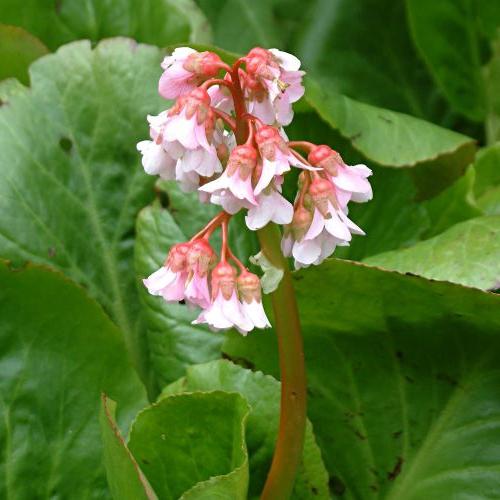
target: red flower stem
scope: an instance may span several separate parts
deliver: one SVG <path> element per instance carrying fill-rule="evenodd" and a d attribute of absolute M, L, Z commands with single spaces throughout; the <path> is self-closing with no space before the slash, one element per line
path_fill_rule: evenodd
<path fill-rule="evenodd" d="M 213 107 L 211 108 L 215 115 L 223 120 L 233 131 L 233 133 L 236 129 L 236 124 L 235 120 L 226 113 L 216 108 Z"/>
<path fill-rule="evenodd" d="M 226 257 L 228 253 L 228 219 L 224 218 L 222 222 L 222 239 L 221 256 L 220 261 L 224 263 L 227 261 Z"/>
<path fill-rule="evenodd" d="M 220 225 L 222 220 L 231 216 L 224 211 L 221 211 L 212 219 L 206 224 L 206 226 L 193 236 L 189 241 L 190 242 L 194 241 L 199 238 L 203 237 L 206 233 L 210 234 Z"/>
<path fill-rule="evenodd" d="M 215 78 L 207 80 L 199 87 L 205 90 L 206 90 L 210 87 L 216 85 L 220 85 L 225 86 L 231 89 L 232 85 L 233 84 L 229 81 L 222 79 L 218 79 Z"/>
<path fill-rule="evenodd" d="M 306 141 L 289 141 L 287 145 L 291 148 L 297 148 L 305 150 L 309 152 L 310 150 L 315 148 L 317 146 L 316 145 L 310 142 Z"/>
<path fill-rule="evenodd" d="M 272 300 L 278 345 L 281 377 L 281 399 L 279 431 L 272 463 L 261 497 L 262 500 L 285 500 L 290 498 L 300 462 L 302 458 L 306 419 L 306 379 L 302 337 L 295 293 L 287 261 L 282 254 L 280 247 L 281 234 L 279 228 L 274 224 L 269 224 L 257 232 L 263 252 L 272 264 L 283 271 L 283 277 L 277 289 L 272 295 Z"/>
<path fill-rule="evenodd" d="M 247 269 L 241 261 L 234 255 L 229 246 L 227 246 L 227 249 L 228 257 L 237 265 L 241 272 L 243 272 L 247 271 Z"/>
<path fill-rule="evenodd" d="M 286 258 L 282 254 L 280 245 L 281 233 L 277 225 L 271 223 L 258 231 L 258 235 L 262 251 L 273 266 L 283 271 L 283 277 L 277 289 L 272 295 L 272 300 L 279 353 L 281 380 L 281 398 L 279 430 L 271 467 L 261 496 L 261 500 L 288 500 L 291 496 L 298 468 L 302 458 L 306 421 L 306 380 L 303 347 L 299 316 L 291 275 Z M 236 118 L 236 138 L 238 144 L 244 144 L 248 135 L 248 126 L 247 113 L 238 72 L 239 65 L 243 62 L 240 58 L 234 65 L 231 74 L 233 85 L 232 92 Z"/>

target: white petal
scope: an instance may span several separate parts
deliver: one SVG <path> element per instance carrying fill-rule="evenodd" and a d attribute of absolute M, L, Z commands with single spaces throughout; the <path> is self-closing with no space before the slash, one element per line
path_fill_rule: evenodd
<path fill-rule="evenodd" d="M 273 48 L 268 50 L 279 60 L 281 66 L 284 70 L 291 71 L 296 71 L 300 69 L 301 62 L 298 58 L 293 55 L 283 51 Z"/>
<path fill-rule="evenodd" d="M 308 265 L 312 264 L 319 256 L 321 252 L 321 248 L 319 242 L 316 240 L 303 240 L 300 242 L 296 242 L 293 246 L 292 254 L 295 260 L 303 264 Z"/>
<path fill-rule="evenodd" d="M 254 299 L 251 303 L 242 302 L 242 308 L 244 313 L 248 317 L 255 327 L 262 329 L 266 328 L 271 326 L 263 307 L 262 302 L 258 302 Z"/>

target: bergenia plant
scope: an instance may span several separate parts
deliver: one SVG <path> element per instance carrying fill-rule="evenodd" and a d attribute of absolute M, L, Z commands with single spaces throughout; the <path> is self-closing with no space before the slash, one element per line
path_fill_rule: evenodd
<path fill-rule="evenodd" d="M 266 328 L 272 326 L 263 307 L 260 278 L 249 270 L 229 246 L 230 218 L 239 211 L 245 211 L 246 230 L 257 231 L 263 256 L 283 274 L 280 284 L 272 294 L 274 326 L 279 342 L 282 389 L 280 428 L 273 461 L 263 493 L 263 498 L 285 498 L 290 494 L 302 452 L 306 414 L 305 374 L 299 317 L 287 262 L 288 257 L 293 258 L 295 268 L 317 265 L 332 254 L 337 246 L 349 245 L 352 236 L 365 234 L 348 216 L 348 202 L 364 202 L 371 199 L 370 169 L 364 165 L 347 166 L 339 153 L 327 145 L 302 140 L 289 141 L 283 127 L 291 123 L 293 115 L 292 105 L 304 95 L 300 60 L 290 54 L 274 49 L 255 48 L 229 66 L 216 54 L 184 47 L 175 49 L 162 63 L 163 73 L 159 82 L 159 92 L 165 99 L 175 99 L 173 106 L 156 116 L 148 116 L 151 138 L 137 144 L 146 173 L 177 181 L 184 192 L 197 191 L 200 202 L 220 206 L 221 212 L 188 241 L 170 247 L 163 266 L 143 281 L 149 292 L 168 302 L 183 301 L 200 310 L 194 324 L 206 324 L 215 331 L 235 328 L 244 336 L 256 328 Z M 282 188 L 286 175 L 294 168 L 299 169 L 297 190 L 293 201 L 283 197 Z M 220 254 L 216 253 L 210 241 L 217 229 L 223 234 Z"/>

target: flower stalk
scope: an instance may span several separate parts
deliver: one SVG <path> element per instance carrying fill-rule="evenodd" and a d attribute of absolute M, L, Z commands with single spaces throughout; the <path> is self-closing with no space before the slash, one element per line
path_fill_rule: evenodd
<path fill-rule="evenodd" d="M 213 52 L 198 52 L 188 47 L 181 47 L 165 58 L 162 64 L 164 71 L 159 82 L 159 94 L 168 99 L 176 99 L 174 106 L 156 116 L 148 116 L 151 140 L 136 145 L 143 156 L 142 161 L 146 173 L 179 182 L 182 191 L 197 191 L 200 202 L 218 205 L 224 209 L 192 238 L 171 248 L 163 266 L 143 281 L 149 292 L 169 302 L 182 301 L 201 311 L 192 324 L 207 324 L 215 331 L 233 328 L 245 335 L 257 328 L 263 329 L 271 326 L 263 307 L 261 279 L 247 269 L 230 248 L 229 221 L 232 215 L 244 209 L 246 228 L 257 233 L 265 259 L 281 271 L 282 279 L 272 297 L 281 373 L 281 407 L 278 437 L 270 470 L 262 494 L 263 500 L 285 500 L 290 498 L 302 456 L 306 422 L 306 380 L 303 348 L 297 304 L 287 257 L 293 257 L 295 268 L 317 265 L 332 254 L 336 246 L 348 246 L 353 234 L 365 234 L 348 216 L 347 203 L 368 201 L 373 196 L 368 179 L 372 171 L 364 165 L 348 166 L 330 146 L 304 141 L 289 141 L 283 127 L 291 123 L 293 116 L 292 104 L 301 98 L 304 92 L 300 62 L 295 56 L 275 49 L 254 48 L 230 67 Z M 294 204 L 282 194 L 285 177 L 292 167 L 301 169 Z M 222 243 L 219 256 L 211 246 L 210 239 L 220 228 Z"/>

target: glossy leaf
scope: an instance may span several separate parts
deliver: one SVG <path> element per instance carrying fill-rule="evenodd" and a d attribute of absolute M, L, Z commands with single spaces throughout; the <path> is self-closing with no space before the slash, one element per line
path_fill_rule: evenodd
<path fill-rule="evenodd" d="M 344 498 L 437 499 L 463 496 L 493 499 L 500 486 L 498 437 L 500 430 L 500 405 L 497 397 L 500 386 L 499 357 L 500 337 L 499 296 L 470 288 L 382 270 L 351 262 L 333 259 L 318 267 L 312 267 L 294 275 L 305 342 L 309 392 L 309 414 L 330 475 L 331 492 Z M 234 335 L 224 351 L 271 373 L 277 372 L 274 339 L 265 335 L 253 335 L 242 341 Z"/>
<path fill-rule="evenodd" d="M 0 0 L 0 22 L 22 27 L 39 38 L 52 50 L 64 44 L 75 40 L 88 39 L 96 42 L 104 38 L 119 36 L 128 36 L 140 42 L 163 46 L 180 42 L 196 42 L 205 43 L 211 40 L 210 28 L 205 18 L 193 0 L 115 0 L 111 2 L 104 2 L 97 0 L 90 0 L 83 4 L 77 0 L 66 0 L 59 2 L 28 0 L 21 3 L 15 0 Z"/>
<path fill-rule="evenodd" d="M 1 62 L 0 69 L 0 80 L 12 77 L 17 79 L 26 84 L 29 83 L 28 72 L 28 68 L 31 63 L 38 58 L 48 53 L 48 49 L 34 36 L 22 29 L 14 26 L 0 24 L 0 58 Z"/>
<path fill-rule="evenodd" d="M 130 363 L 120 333 L 95 301 L 89 298 L 85 292 L 58 273 L 36 266 L 15 270 L 1 262 L 0 269 L 0 385 L 2 424 L 0 435 L 3 451 L 1 459 L 0 498 L 104 498 L 107 494 L 105 472 L 101 462 L 102 447 L 99 432 L 98 414 L 100 393 L 104 391 L 119 402 L 119 424 L 126 429 L 134 414 L 145 404 L 145 391 Z"/>
<path fill-rule="evenodd" d="M 484 70 L 484 74 L 487 100 L 487 114 L 485 126 L 486 130 L 486 138 L 489 144 L 492 144 L 496 141 L 500 141 L 500 94 L 499 90 L 500 86 L 500 27 L 500 18 L 497 26 L 498 31 L 492 45 L 492 55 L 491 59 Z M 498 17 L 500 17 L 500 8 L 497 8 Z"/>
<path fill-rule="evenodd" d="M 454 226 L 443 233 L 428 240 L 419 243 L 410 248 L 385 253 L 364 259 L 366 263 L 387 269 L 415 274 L 431 279 L 443 280 L 488 290 L 500 288 L 500 216 L 485 216 L 472 219 Z"/>
<path fill-rule="evenodd" d="M 500 215 L 500 142 L 480 151 L 474 166 L 477 173 L 476 178 L 475 188 L 474 188 L 478 206 L 488 215 Z"/>
<path fill-rule="evenodd" d="M 129 448 L 160 498 L 165 500 L 214 498 L 232 500 L 242 500 L 246 498 L 248 483 L 248 459 L 245 441 L 245 426 L 249 408 L 245 400 L 238 394 L 214 391 L 209 393 L 198 392 L 173 396 L 163 399 L 140 413 L 135 420 L 130 433 Z"/>
<path fill-rule="evenodd" d="M 472 139 L 457 133 L 411 116 L 375 107 L 356 101 L 337 93 L 308 77 L 306 87 L 306 99 L 324 121 L 351 141 L 352 145 L 367 158 L 383 166 L 399 168 L 404 167 L 414 167 L 421 164 L 442 161 L 450 157 L 454 160 L 453 167 L 460 173 L 473 159 L 474 145 Z M 442 172 L 436 171 L 434 175 L 438 176 Z"/>
<path fill-rule="evenodd" d="M 220 360 L 201 365 L 192 366 L 187 369 L 186 376 L 166 387 L 162 393 L 161 398 L 186 392 L 222 390 L 228 392 L 238 392 L 248 401 L 250 408 L 246 432 L 246 439 L 250 460 L 250 478 L 249 497 L 258 497 L 263 487 L 271 463 L 279 422 L 280 384 L 274 379 L 261 373 L 248 370 L 224 360 Z M 324 499 L 329 498 L 327 482 L 328 478 L 309 422 L 306 433 L 303 459 L 293 494 L 294 499 L 306 499 L 313 498 Z M 267 331 L 265 335 L 274 335 Z"/>
<path fill-rule="evenodd" d="M 113 498 L 123 500 L 156 500 L 157 496 L 152 489 L 136 461 L 128 449 L 124 439 L 121 434 L 115 422 L 116 403 L 103 394 L 100 417 L 100 422 L 104 453 L 104 462 L 106 467 L 108 484 Z"/>
<path fill-rule="evenodd" d="M 92 51 L 89 42 L 79 42 L 65 46 L 54 55 L 47 56 L 35 62 L 31 68 L 32 89 L 10 97 L 8 105 L 0 107 L 0 212 L 0 255 L 15 261 L 32 261 L 58 268 L 88 289 L 91 295 L 103 305 L 123 331 L 138 364 L 141 357 L 137 329 L 137 298 L 132 267 L 134 219 L 139 209 L 151 199 L 154 180 L 143 172 L 135 144 L 147 135 L 146 114 L 160 111 L 161 102 L 156 93 L 156 82 L 160 72 L 160 50 L 150 47 L 138 45 L 129 40 L 118 39 L 101 43 Z"/>
<path fill-rule="evenodd" d="M 416 45 L 438 84 L 454 108 L 474 120 L 483 120 L 485 113 L 485 88 L 482 76 L 481 40 L 478 21 L 478 2 L 466 0 L 444 0 L 437 2 L 430 0 L 406 0 L 411 31 Z M 500 12 L 496 15 L 500 22 Z"/>

